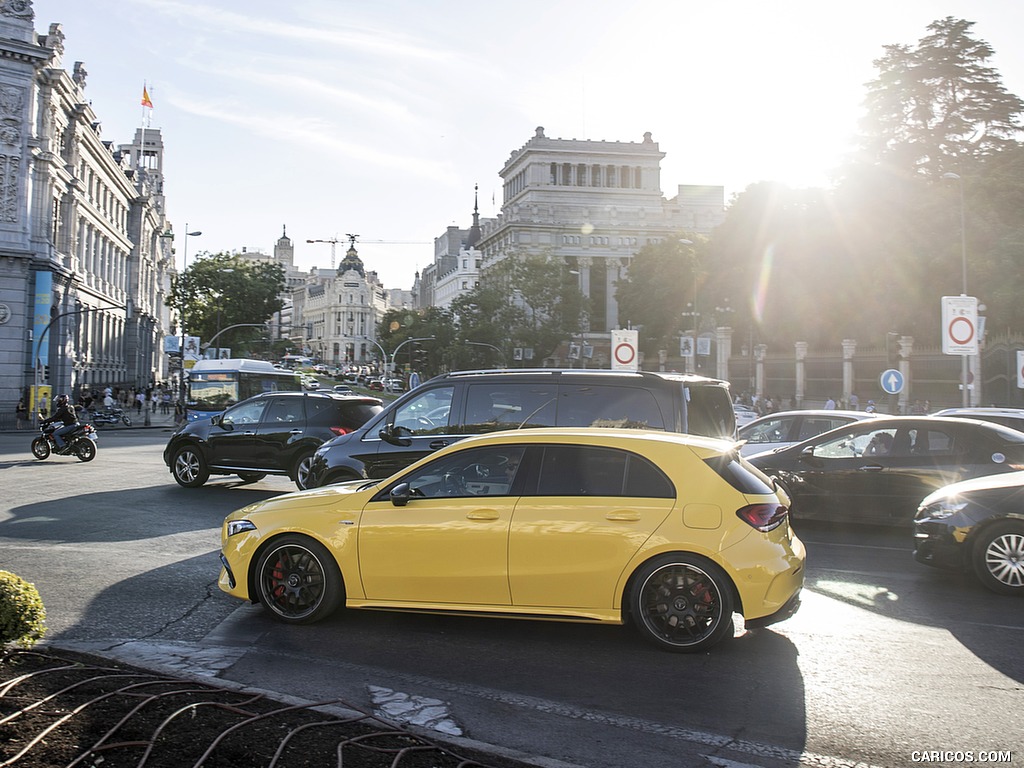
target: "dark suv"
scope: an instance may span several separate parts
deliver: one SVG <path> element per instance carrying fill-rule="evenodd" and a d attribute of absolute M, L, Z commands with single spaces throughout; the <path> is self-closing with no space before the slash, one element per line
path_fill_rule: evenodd
<path fill-rule="evenodd" d="M 164 451 L 164 460 L 178 484 L 189 488 L 202 486 L 212 474 L 237 474 L 244 482 L 256 482 L 268 474 L 288 475 L 301 490 L 307 488 L 310 463 L 315 450 L 327 440 L 354 431 L 381 412 L 383 402 L 378 398 L 345 396 L 327 392 L 270 392 L 258 395 L 232 406 L 217 416 L 185 425 L 173 434 Z"/>
<path fill-rule="evenodd" d="M 735 440 L 737 425 L 727 382 L 695 375 L 667 373 L 584 370 L 515 369 L 455 372 L 438 376 L 402 396 L 356 431 L 325 443 L 314 455 L 308 483 L 312 487 L 348 480 L 386 477 L 445 445 L 468 436 L 497 430 L 547 426 L 626 427 L 687 433 Z"/>

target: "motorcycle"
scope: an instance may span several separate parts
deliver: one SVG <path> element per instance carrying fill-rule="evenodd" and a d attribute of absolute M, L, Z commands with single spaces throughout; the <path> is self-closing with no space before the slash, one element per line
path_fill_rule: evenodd
<path fill-rule="evenodd" d="M 92 461 L 96 457 L 98 436 L 96 428 L 92 424 L 84 423 L 75 424 L 76 428 L 64 436 L 65 445 L 62 449 L 57 449 L 53 432 L 64 425 L 58 423 L 40 426 L 41 435 L 33 439 L 31 446 L 31 450 L 34 457 L 39 460 L 45 460 L 52 453 L 59 455 L 73 455 L 83 462 Z"/>
<path fill-rule="evenodd" d="M 126 426 L 132 426 L 132 419 L 120 408 L 115 407 L 111 409 L 99 411 L 93 409 L 89 409 L 86 414 L 87 420 L 94 425 L 103 424 L 113 424 L 122 423 Z"/>

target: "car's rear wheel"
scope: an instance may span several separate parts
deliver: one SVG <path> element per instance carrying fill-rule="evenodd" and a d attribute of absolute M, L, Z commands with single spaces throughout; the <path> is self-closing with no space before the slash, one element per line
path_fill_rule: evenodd
<path fill-rule="evenodd" d="M 238 472 L 238 477 L 245 483 L 254 483 L 259 481 L 266 477 L 266 473 L 252 472 Z"/>
<path fill-rule="evenodd" d="M 1001 594 L 1024 594 L 1024 524 L 1011 521 L 1004 521 L 992 525 L 975 544 L 973 551 L 973 565 L 975 573 L 983 585 L 991 591 Z"/>
<path fill-rule="evenodd" d="M 191 447 L 186 447 L 179 450 L 175 455 L 172 462 L 172 474 L 179 485 L 189 488 L 200 487 L 207 481 L 210 475 L 210 471 L 205 460 L 197 450 Z"/>
<path fill-rule="evenodd" d="M 732 617 L 734 602 L 731 584 L 724 570 L 705 558 L 687 553 L 674 553 L 658 557 L 643 566 L 634 576 L 628 603 L 633 623 L 646 639 L 662 649 L 677 652 L 698 652 L 706 650 L 733 633 Z"/>
<path fill-rule="evenodd" d="M 297 461 L 294 470 L 294 479 L 299 490 L 305 490 L 310 488 L 311 476 L 311 470 L 314 457 L 314 453 L 309 453 L 300 457 Z"/>
<path fill-rule="evenodd" d="M 287 535 L 275 540 L 258 558 L 255 574 L 255 588 L 258 599 L 277 619 L 287 623 L 302 624 L 315 622 L 334 612 L 343 601 L 344 591 L 340 572 L 334 558 L 324 546 L 314 540 L 298 535 Z"/>

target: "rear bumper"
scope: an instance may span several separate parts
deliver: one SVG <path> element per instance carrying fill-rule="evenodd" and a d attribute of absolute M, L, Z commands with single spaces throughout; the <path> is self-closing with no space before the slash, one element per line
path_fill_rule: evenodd
<path fill-rule="evenodd" d="M 801 604 L 801 591 L 799 590 L 790 597 L 790 598 L 779 610 L 770 615 L 743 621 L 746 628 L 761 628 L 784 621 L 792 617 L 798 610 Z"/>

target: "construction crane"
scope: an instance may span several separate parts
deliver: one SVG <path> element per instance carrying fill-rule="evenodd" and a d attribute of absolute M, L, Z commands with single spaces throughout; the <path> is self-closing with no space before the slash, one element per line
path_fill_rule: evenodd
<path fill-rule="evenodd" d="M 339 241 L 336 237 L 329 239 L 307 239 L 306 242 L 310 244 L 315 243 L 329 243 L 331 246 L 331 268 L 332 270 L 336 268 L 336 246 Z"/>

